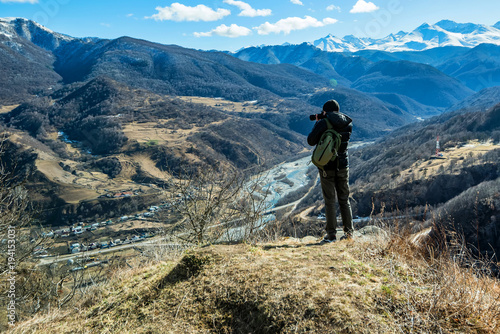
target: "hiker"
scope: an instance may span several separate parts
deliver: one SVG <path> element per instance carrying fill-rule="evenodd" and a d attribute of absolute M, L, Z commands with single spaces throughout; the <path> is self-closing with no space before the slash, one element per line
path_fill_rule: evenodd
<path fill-rule="evenodd" d="M 309 145 L 314 146 L 318 144 L 322 135 L 328 128 L 326 119 L 328 119 L 333 129 L 341 135 L 341 141 L 337 157 L 331 160 L 321 169 L 319 169 L 323 197 L 325 202 L 326 220 L 326 235 L 321 242 L 328 243 L 336 241 L 336 230 L 337 226 L 336 207 L 336 193 L 337 195 L 343 224 L 344 236 L 340 239 L 352 239 L 353 233 L 353 225 L 351 208 L 349 200 L 349 177 L 348 144 L 352 130 L 352 119 L 346 115 L 340 112 L 340 108 L 337 100 L 329 100 L 323 106 L 322 114 L 315 115 L 316 122 L 312 130 L 307 139 Z"/>

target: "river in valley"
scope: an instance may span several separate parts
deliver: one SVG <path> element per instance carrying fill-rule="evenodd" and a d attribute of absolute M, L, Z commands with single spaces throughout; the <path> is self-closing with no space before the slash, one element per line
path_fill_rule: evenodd
<path fill-rule="evenodd" d="M 275 220 L 274 210 L 277 202 L 285 196 L 302 188 L 307 187 L 310 180 L 307 174 L 308 169 L 312 167 L 315 169 L 317 168 L 312 164 L 310 154 L 296 160 L 279 164 L 272 168 L 253 177 L 247 187 L 251 187 L 256 181 L 261 189 L 265 203 L 264 208 L 265 206 L 263 218 L 255 224 L 258 228 L 262 228 L 269 222 Z M 226 238 L 230 235 L 230 239 L 240 239 L 245 234 L 245 230 L 240 227 L 236 227 L 230 229 Z M 373 143 L 374 142 L 357 142 L 350 144 L 349 148 L 352 149 Z M 311 176 L 316 177 L 316 171 Z M 304 189 L 304 195 L 308 190 Z M 282 206 L 288 203 L 281 203 Z"/>

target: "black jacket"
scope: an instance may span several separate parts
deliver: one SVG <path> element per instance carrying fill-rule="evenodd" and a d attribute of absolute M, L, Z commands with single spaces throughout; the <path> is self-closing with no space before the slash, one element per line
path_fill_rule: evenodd
<path fill-rule="evenodd" d="M 334 130 L 338 132 L 342 137 L 342 141 L 340 146 L 338 158 L 328 163 L 324 168 L 325 170 L 342 169 L 349 167 L 348 150 L 348 144 L 352 131 L 352 119 L 343 113 L 337 112 L 327 112 L 326 114 L 328 119 L 332 125 Z M 321 119 L 318 123 L 317 121 L 307 139 L 309 145 L 314 146 L 318 143 L 323 133 L 328 128 L 325 119 Z"/>

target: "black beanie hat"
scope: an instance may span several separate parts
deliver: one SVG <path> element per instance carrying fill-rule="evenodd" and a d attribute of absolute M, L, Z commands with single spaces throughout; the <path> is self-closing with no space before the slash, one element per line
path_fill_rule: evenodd
<path fill-rule="evenodd" d="M 323 106 L 323 110 L 327 112 L 333 112 L 331 111 L 338 112 L 339 112 L 339 105 L 337 101 L 335 100 L 328 100 Z"/>

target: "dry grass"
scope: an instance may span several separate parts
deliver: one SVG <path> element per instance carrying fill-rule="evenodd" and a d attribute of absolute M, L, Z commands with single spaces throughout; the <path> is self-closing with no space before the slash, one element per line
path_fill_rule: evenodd
<path fill-rule="evenodd" d="M 7 113 L 18 107 L 20 105 L 11 105 L 7 106 L 0 106 L 0 114 Z"/>
<path fill-rule="evenodd" d="M 402 183 L 408 182 L 409 178 L 421 179 L 425 179 L 431 176 L 440 174 L 439 173 L 440 166 L 450 173 L 450 164 L 463 165 L 471 165 L 483 163 L 478 157 L 479 157 L 489 152 L 500 148 L 500 144 L 495 144 L 491 141 L 481 142 L 474 140 L 475 141 L 470 141 L 463 145 L 450 148 L 442 152 L 444 155 L 445 159 L 427 159 L 419 160 L 407 169 L 402 171 L 396 181 L 393 182 L 392 187 L 394 187 Z M 453 173 L 459 173 L 462 168 L 455 168 Z"/>
<path fill-rule="evenodd" d="M 454 236 L 451 241 L 435 246 L 437 242 L 432 242 L 433 248 L 427 243 L 417 247 L 410 241 L 414 238 L 407 233 L 401 232 L 393 235 L 388 245 L 384 250 L 385 258 L 394 277 L 399 277 L 403 293 L 407 296 L 409 300 L 407 314 L 413 314 L 417 316 L 411 318 L 411 323 L 433 324 L 435 332 L 450 332 L 454 329 L 458 332 L 489 333 L 500 333 L 500 281 L 492 277 L 489 260 L 475 259 L 464 246 L 458 235 Z M 415 294 L 415 286 L 419 286 L 424 293 Z M 399 263 L 404 263 L 408 267 L 400 267 Z M 440 236 L 436 240 L 444 240 Z"/>
<path fill-rule="evenodd" d="M 145 172 L 153 176 L 154 177 L 161 179 L 167 179 L 172 176 L 171 175 L 171 174 L 161 170 L 157 167 L 155 163 L 148 155 L 144 154 L 136 154 L 130 157 L 130 158 L 133 163 L 140 166 L 141 169 Z"/>
<path fill-rule="evenodd" d="M 170 120 L 159 119 L 158 121 L 141 123 L 133 122 L 124 125 L 123 131 L 125 135 L 129 140 L 136 141 L 140 143 L 150 143 L 154 145 L 159 145 L 171 147 L 185 147 L 186 138 L 200 131 L 204 127 L 198 127 L 194 126 L 189 129 L 170 129 L 158 127 L 158 124 L 163 123 L 168 123 Z M 225 121 L 218 121 L 216 122 L 211 122 L 210 125 L 221 124 Z"/>
<path fill-rule="evenodd" d="M 187 136 L 191 135 L 194 131 L 193 129 L 187 130 L 171 130 L 164 128 L 158 128 L 158 122 L 139 123 L 133 122 L 125 125 L 123 131 L 126 136 L 129 140 L 135 140 L 141 143 L 146 143 L 150 141 L 155 141 L 156 144 L 165 145 L 170 144 L 174 142 L 179 145 L 180 142 L 184 140 Z"/>
<path fill-rule="evenodd" d="M 175 97 L 187 102 L 197 103 L 209 106 L 218 108 L 228 112 L 234 112 L 257 113 L 268 113 L 273 112 L 278 113 L 275 111 L 269 107 L 264 108 L 255 103 L 251 101 L 245 102 L 235 102 L 223 99 L 218 99 L 202 97 L 184 96 Z"/>
<path fill-rule="evenodd" d="M 395 234 L 388 240 L 358 239 L 354 242 L 343 241 L 323 246 L 317 245 L 315 238 L 293 239 L 289 238 L 270 243 L 208 246 L 185 252 L 181 259 L 151 263 L 143 267 L 118 271 L 111 283 L 98 287 L 73 309 L 53 312 L 38 316 L 19 325 L 13 332 L 57 333 L 476 333 L 499 333 L 500 297 L 499 282 L 473 269 L 464 269 L 443 254 L 430 259 L 427 253 L 412 245 L 405 234 Z"/>

